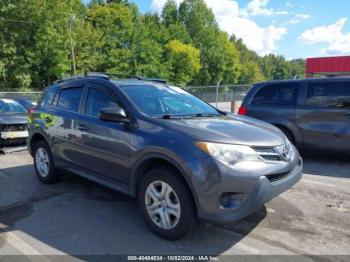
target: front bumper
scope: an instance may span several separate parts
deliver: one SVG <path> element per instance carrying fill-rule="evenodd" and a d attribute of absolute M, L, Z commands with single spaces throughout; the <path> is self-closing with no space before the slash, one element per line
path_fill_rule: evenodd
<path fill-rule="evenodd" d="M 259 209 L 267 202 L 290 188 L 294 185 L 301 179 L 303 172 L 303 163 L 297 149 L 293 149 L 293 154 L 289 162 L 272 163 L 253 163 L 238 164 L 232 168 L 211 159 L 201 160 L 201 163 L 196 163 L 197 168 L 192 176 L 194 189 L 196 193 L 196 198 L 198 215 L 200 219 L 223 223 L 236 221 L 245 217 L 255 212 Z M 223 207 L 220 201 L 220 197 L 226 193 L 232 193 L 237 198 L 236 205 L 230 206 L 230 208 Z M 215 167 L 212 163 L 215 162 Z M 204 165 L 204 167 L 198 168 Z"/>

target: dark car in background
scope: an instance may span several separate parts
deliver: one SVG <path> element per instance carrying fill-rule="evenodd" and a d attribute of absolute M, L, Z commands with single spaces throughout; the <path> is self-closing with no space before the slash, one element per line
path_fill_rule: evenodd
<path fill-rule="evenodd" d="M 15 101 L 22 105 L 25 108 L 29 111 L 32 109 L 36 106 L 37 106 L 37 102 L 34 101 L 30 99 L 22 98 L 16 98 Z"/>
<path fill-rule="evenodd" d="M 28 147 L 34 159 L 34 165 L 38 178 L 45 183 L 52 183 L 58 180 L 61 174 L 58 170 L 66 170 L 137 198 L 143 216 L 152 229 L 161 236 L 170 239 L 179 239 L 189 231 L 197 218 L 218 222 L 229 222 L 238 220 L 256 211 L 265 203 L 290 188 L 302 178 L 303 166 L 298 150 L 288 141 L 282 132 L 272 125 L 251 118 L 234 116 L 220 111 L 180 88 L 155 81 L 147 81 L 134 79 L 120 80 L 112 80 L 105 76 L 88 76 L 63 80 L 49 87 L 44 93 L 43 98 L 30 117 Z"/>
<path fill-rule="evenodd" d="M 27 121 L 27 110 L 21 105 L 15 101 L 11 99 L 0 99 L 0 148 L 12 146 L 18 146 L 26 144 L 26 140 L 28 136 Z"/>
<path fill-rule="evenodd" d="M 239 110 L 239 114 L 248 116 L 262 120 L 274 125 L 281 129 L 289 139 L 291 141 L 300 148 L 309 149 L 315 149 L 337 151 L 343 153 L 350 153 L 350 78 L 321 78 L 319 79 L 310 79 L 279 81 L 274 81 L 255 84 L 247 94 Z"/>

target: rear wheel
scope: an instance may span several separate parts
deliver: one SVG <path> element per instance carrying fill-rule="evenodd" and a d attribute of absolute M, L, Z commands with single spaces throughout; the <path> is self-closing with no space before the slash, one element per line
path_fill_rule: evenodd
<path fill-rule="evenodd" d="M 55 168 L 51 151 L 47 143 L 41 140 L 36 143 L 34 147 L 34 165 L 37 176 L 41 182 L 48 184 L 53 183 L 59 180 L 61 176 L 58 170 Z"/>
<path fill-rule="evenodd" d="M 176 240 L 184 237 L 193 227 L 195 219 L 194 205 L 189 191 L 185 184 L 178 177 L 179 174 L 173 169 L 165 167 L 159 167 L 148 172 L 143 178 L 140 184 L 138 199 L 139 205 L 147 222 L 153 231 L 162 237 L 171 240 Z"/>

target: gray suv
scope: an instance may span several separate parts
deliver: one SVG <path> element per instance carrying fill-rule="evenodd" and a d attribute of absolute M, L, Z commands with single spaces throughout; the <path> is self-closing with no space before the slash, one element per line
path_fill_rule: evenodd
<path fill-rule="evenodd" d="M 263 120 L 280 128 L 290 140 L 299 148 L 312 149 L 350 154 L 350 78 L 325 78 L 321 79 L 309 79 L 265 82 L 254 85 L 248 93 L 243 102 L 242 106 L 239 111 L 240 114 Z"/>
<path fill-rule="evenodd" d="M 162 237 L 173 240 L 181 238 L 191 229 L 197 218 L 217 222 L 229 222 L 238 220 L 258 210 L 265 203 L 288 189 L 300 180 L 302 175 L 302 161 L 297 150 L 279 129 L 267 123 L 249 118 L 229 115 L 216 109 L 192 95 L 181 89 L 153 79 L 148 81 L 138 79 L 120 80 L 113 80 L 103 75 L 92 75 L 60 81 L 47 88 L 40 103 L 30 116 L 28 147 L 34 159 L 35 170 L 39 179 L 45 183 L 52 183 L 60 179 L 60 170 L 66 170 L 136 198 L 146 221 L 153 230 Z"/>

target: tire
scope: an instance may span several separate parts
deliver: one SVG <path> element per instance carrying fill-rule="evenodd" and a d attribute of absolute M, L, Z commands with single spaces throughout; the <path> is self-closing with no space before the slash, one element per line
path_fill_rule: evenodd
<path fill-rule="evenodd" d="M 141 180 L 138 193 L 138 203 L 141 210 L 146 221 L 150 227 L 155 233 L 164 238 L 170 240 L 177 240 L 186 236 L 192 230 L 195 220 L 196 220 L 194 204 L 190 193 L 187 187 L 179 177 L 178 172 L 171 168 L 167 167 L 158 167 L 148 172 Z M 166 190 L 166 194 L 162 193 L 162 189 Z M 156 190 L 156 195 L 152 189 Z M 154 200 L 158 197 L 158 202 Z"/>
<path fill-rule="evenodd" d="M 40 181 L 46 184 L 51 184 L 58 181 L 61 177 L 59 171 L 55 168 L 52 153 L 49 147 L 45 141 L 41 140 L 34 145 L 34 152 L 33 156 L 34 160 L 34 165 L 37 177 L 38 177 Z"/>

